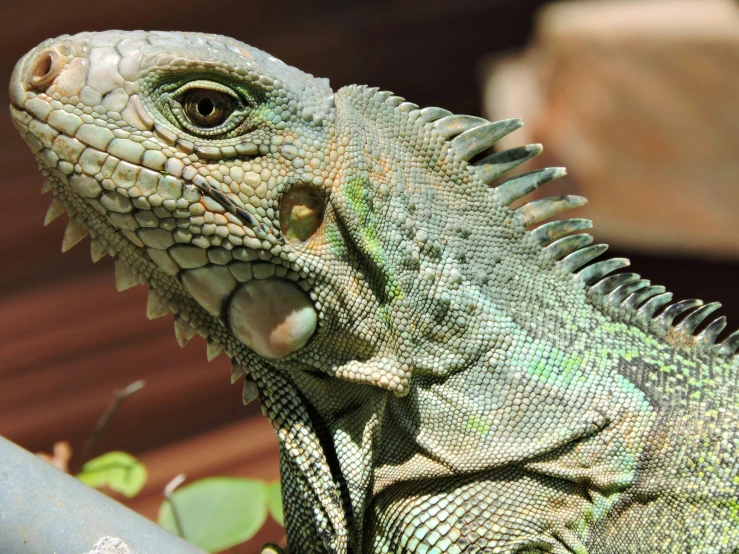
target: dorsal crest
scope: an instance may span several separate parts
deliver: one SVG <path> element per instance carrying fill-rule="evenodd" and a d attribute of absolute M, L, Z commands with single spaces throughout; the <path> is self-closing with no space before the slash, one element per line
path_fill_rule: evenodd
<path fill-rule="evenodd" d="M 627 258 L 598 259 L 609 247 L 604 244 L 593 244 L 593 236 L 580 232 L 593 226 L 591 220 L 575 218 L 546 221 L 562 212 L 585 205 L 588 201 L 582 196 L 565 195 L 532 200 L 512 209 L 514 217 L 527 228 L 541 224 L 528 231 L 542 249 L 543 254 L 555 260 L 563 272 L 576 275 L 585 285 L 594 303 L 610 309 L 616 316 L 661 335 L 671 334 L 679 342 L 696 346 L 718 356 L 734 356 L 739 349 L 739 329 L 720 343 L 715 341 L 726 326 L 726 316 L 716 317 L 696 334 L 696 330 L 721 305 L 716 302 L 705 304 L 700 300 L 694 299 L 672 302 L 674 296 L 662 286 L 654 285 L 636 273 L 613 273 L 631 264 Z M 524 125 L 521 119 L 509 119 L 493 122 L 476 116 L 456 115 L 442 108 L 429 107 L 420 110 L 420 117 L 435 128 L 486 185 L 493 186 L 495 195 L 502 204 L 510 207 L 549 181 L 566 175 L 565 168 L 544 168 L 496 182 L 503 175 L 543 152 L 541 144 L 531 144 L 496 152 L 480 159 L 474 159 L 490 148 L 503 137 Z M 681 322 L 672 325 L 681 316 Z"/>

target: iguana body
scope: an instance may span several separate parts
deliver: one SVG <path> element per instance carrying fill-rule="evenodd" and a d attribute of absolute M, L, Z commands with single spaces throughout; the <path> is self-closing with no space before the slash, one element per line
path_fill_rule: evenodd
<path fill-rule="evenodd" d="M 585 200 L 574 196 L 539 200 L 511 210 L 510 204 L 564 172 L 552 168 L 488 186 L 505 172 L 541 151 L 538 144 L 475 159 L 501 136 L 521 126 L 519 119 L 495 123 L 434 108 L 423 109 L 378 89 L 350 85 L 334 93 L 328 85 L 240 42 L 210 34 L 114 32 L 65 36 L 41 44 L 18 63 L 9 87 L 14 122 L 36 155 L 54 195 L 50 218 L 66 210 L 71 215 L 63 249 L 90 233 L 94 257 L 114 255 L 119 287 L 150 283 L 149 317 L 175 312 L 177 338 L 183 343 L 198 331 L 209 340 L 209 357 L 224 350 L 234 361 L 237 376 L 246 372 L 245 400 L 258 395 L 280 439 L 283 492 L 289 548 L 296 553 L 627 552 L 739 552 L 738 334 L 714 346 L 725 319 L 715 319 L 695 338 L 694 330 L 717 305 L 698 307 L 673 328 L 672 319 L 701 302 L 668 303 L 672 296 L 632 274 L 611 274 L 626 263 L 625 259 L 586 264 L 606 249 L 579 232 L 591 224 L 578 218 L 527 228 Z"/>

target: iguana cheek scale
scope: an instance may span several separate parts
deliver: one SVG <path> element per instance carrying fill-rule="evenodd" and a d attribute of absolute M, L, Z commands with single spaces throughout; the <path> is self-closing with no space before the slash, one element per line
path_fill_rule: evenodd
<path fill-rule="evenodd" d="M 303 347 L 316 329 L 317 318 L 315 310 L 308 296 L 291 282 L 273 279 L 262 281 L 253 281 L 240 286 L 231 299 L 228 308 L 228 316 L 229 326 L 235 337 L 258 354 L 269 359 L 278 359 L 283 358 Z"/>
<path fill-rule="evenodd" d="M 719 305 L 692 300 L 672 303 L 672 295 L 634 273 L 615 273 L 628 259 L 596 260 L 607 249 L 582 232 L 592 225 L 585 219 L 546 220 L 586 202 L 576 195 L 517 202 L 565 170 L 550 168 L 500 180 L 504 174 L 542 151 L 539 144 L 484 155 L 497 140 L 523 125 L 518 118 L 496 122 L 416 105 L 390 93 L 359 85 L 338 90 L 256 49 L 222 36 L 184 33 L 110 31 L 48 39 L 18 62 L 10 82 L 11 115 L 46 177 L 43 192 L 54 192 L 46 223 L 66 212 L 71 217 L 61 247 L 66 251 L 89 234 L 93 259 L 115 257 L 117 289 L 149 284 L 148 318 L 175 313 L 175 336 L 182 346 L 198 332 L 208 340 L 208 360 L 224 352 L 233 360 L 232 381 L 245 375 L 244 402 L 259 398 L 280 440 L 286 531 L 291 552 L 379 553 L 544 552 L 733 552 L 739 549 L 739 453 L 738 332 L 718 342 L 726 319 L 706 320 Z"/>

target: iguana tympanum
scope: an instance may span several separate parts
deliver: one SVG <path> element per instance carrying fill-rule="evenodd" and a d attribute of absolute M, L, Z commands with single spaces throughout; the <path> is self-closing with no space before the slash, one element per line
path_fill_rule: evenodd
<path fill-rule="evenodd" d="M 71 218 L 62 242 L 65 251 L 89 233 L 95 260 L 108 253 L 115 258 L 118 289 L 149 283 L 148 317 L 174 312 L 176 336 L 182 344 L 198 332 L 208 340 L 208 358 L 225 351 L 233 360 L 236 377 L 246 374 L 245 401 L 258 396 L 280 439 L 283 492 L 289 550 L 294 553 L 392 553 L 533 552 L 572 553 L 739 552 L 739 357 L 739 332 L 715 345 L 725 318 L 702 323 L 719 305 L 690 300 L 670 304 L 672 294 L 633 273 L 612 273 L 629 262 L 620 258 L 592 262 L 607 246 L 591 244 L 587 219 L 566 219 L 532 226 L 586 201 L 573 195 L 535 200 L 514 209 L 510 205 L 565 171 L 551 168 L 499 181 L 503 174 L 541 151 L 536 144 L 481 156 L 496 140 L 523 125 L 518 118 L 496 122 L 419 106 L 379 89 L 351 85 L 334 92 L 326 80 L 312 77 L 256 49 L 225 37 L 191 33 L 113 31 L 65 36 L 42 43 L 17 63 L 10 85 L 12 120 L 36 156 L 53 197 L 47 220 L 66 210 Z"/>

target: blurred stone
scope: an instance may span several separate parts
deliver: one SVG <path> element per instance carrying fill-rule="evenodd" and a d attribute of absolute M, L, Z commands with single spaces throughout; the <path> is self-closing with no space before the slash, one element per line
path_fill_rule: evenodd
<path fill-rule="evenodd" d="M 539 16 L 534 43 L 526 52 L 492 60 L 485 64 L 485 106 L 489 119 L 523 116 L 528 126 L 506 138 L 503 148 L 527 142 L 543 142 L 546 151 L 539 164 L 568 166 L 569 180 L 540 193 L 544 195 L 575 192 L 587 196 L 591 203 L 576 215 L 593 219 L 597 237 L 613 244 L 633 248 L 679 252 L 701 255 L 739 257 L 739 8 L 730 0 L 670 0 L 566 2 L 549 5 Z"/>

